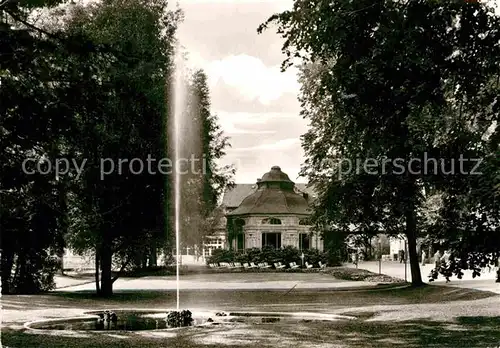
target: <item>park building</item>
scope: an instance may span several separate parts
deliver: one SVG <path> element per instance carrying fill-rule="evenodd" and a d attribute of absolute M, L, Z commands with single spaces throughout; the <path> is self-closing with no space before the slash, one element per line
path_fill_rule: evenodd
<path fill-rule="evenodd" d="M 216 232 L 206 237 L 201 246 L 184 246 L 181 250 L 181 264 L 204 264 L 207 258 L 217 249 L 229 249 L 241 251 L 252 248 L 261 248 L 267 246 L 278 248 L 292 246 L 300 250 L 315 249 L 322 251 L 329 245 L 318 232 L 313 232 L 309 220 L 311 213 L 311 204 L 316 196 L 313 188 L 307 184 L 294 183 L 278 166 L 273 166 L 270 171 L 266 173 L 253 184 L 236 184 L 224 193 L 221 206 L 224 213 Z M 404 236 L 398 236 L 390 237 L 383 234 L 370 238 L 369 247 L 360 248 L 355 241 L 357 232 L 348 239 L 346 248 L 349 253 L 356 251 L 372 257 L 378 255 L 385 260 L 399 261 L 399 252 L 406 249 L 406 241 Z M 66 250 L 63 262 L 66 268 L 75 269 L 91 269 L 95 266 L 92 256 L 82 256 L 74 254 L 71 250 Z M 426 252 L 427 257 L 432 256 L 434 251 L 429 248 Z M 158 264 L 162 263 L 163 255 L 158 255 Z M 330 234 L 326 234 L 325 238 L 329 239 Z M 419 246 L 419 256 L 422 251 Z"/>
<path fill-rule="evenodd" d="M 279 166 L 273 166 L 270 171 L 266 173 L 253 184 L 236 184 L 225 191 L 222 200 L 223 217 L 216 232 L 206 237 L 201 246 L 184 246 L 181 252 L 183 264 L 202 263 L 217 249 L 230 249 L 240 251 L 252 248 L 261 248 L 267 246 L 278 248 L 292 246 L 300 250 L 316 249 L 322 252 L 329 243 L 324 240 L 321 234 L 312 230 L 309 219 L 312 212 L 310 208 L 312 201 L 317 197 L 311 185 L 292 182 L 287 174 L 283 172 Z M 383 259 L 399 261 L 399 252 L 406 249 L 406 242 L 404 236 L 391 237 L 381 234 L 370 239 L 368 248 L 355 247 L 356 234 L 353 234 L 345 247 L 351 252 L 355 250 L 367 255 L 381 255 Z M 81 257 L 67 250 L 64 258 L 67 267 L 81 269 L 92 268 L 94 264 L 91 257 Z M 431 256 L 433 252 L 429 249 L 426 255 Z M 158 258 L 160 264 L 163 258 L 160 254 Z M 324 238 L 328 238 L 332 234 L 327 234 Z"/>
<path fill-rule="evenodd" d="M 224 232 L 225 248 L 242 251 L 251 248 L 261 248 L 267 246 L 278 248 L 292 246 L 302 250 L 315 248 L 322 251 L 324 247 L 322 237 L 318 234 L 312 233 L 309 218 L 311 214 L 310 205 L 315 196 L 313 189 L 304 184 L 296 184 L 290 180 L 289 176 L 281 170 L 280 166 L 273 166 L 270 171 L 266 173 L 253 184 L 238 184 L 225 192 L 222 203 L 225 210 Z M 223 233 L 219 233 L 218 241 Z"/>

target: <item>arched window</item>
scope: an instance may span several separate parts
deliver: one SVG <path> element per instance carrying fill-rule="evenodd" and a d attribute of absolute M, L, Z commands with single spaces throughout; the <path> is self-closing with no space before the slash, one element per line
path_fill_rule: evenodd
<path fill-rule="evenodd" d="M 299 225 L 310 225 L 310 220 L 306 218 L 302 219 L 299 220 Z"/>
<path fill-rule="evenodd" d="M 245 225 L 245 221 L 242 219 L 236 219 L 234 222 L 235 232 L 237 233 L 241 233 L 243 230 L 243 226 Z"/>
<path fill-rule="evenodd" d="M 262 224 L 281 225 L 282 224 L 281 220 L 276 218 L 267 218 L 262 220 Z"/>

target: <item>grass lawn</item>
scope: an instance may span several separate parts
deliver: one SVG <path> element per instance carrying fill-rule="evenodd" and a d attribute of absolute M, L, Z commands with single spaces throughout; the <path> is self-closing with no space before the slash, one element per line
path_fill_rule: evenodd
<path fill-rule="evenodd" d="M 90 310 L 142 308 L 146 309 L 175 308 L 176 291 L 119 291 L 110 299 L 97 298 L 92 292 L 58 292 L 34 296 L 2 296 L 3 308 L 2 344 L 10 348 L 41 347 L 53 348 L 114 347 L 177 347 L 181 348 L 216 347 L 354 347 L 500 347 L 500 297 L 490 293 L 473 290 L 430 285 L 419 288 L 388 288 L 349 290 L 313 289 L 275 290 L 187 290 L 181 292 L 181 307 L 194 310 L 198 309 L 232 311 L 305 312 L 345 314 L 355 316 L 356 320 L 325 322 L 316 321 L 296 323 L 283 322 L 268 324 L 231 324 L 218 326 L 185 328 L 178 331 L 148 331 L 128 333 L 112 332 L 58 332 L 56 336 L 44 330 L 32 331 L 23 328 L 21 324 L 31 320 L 78 315 Z M 431 320 L 425 317 L 436 308 L 450 314 L 446 320 Z M 376 317 L 387 308 L 404 318 L 379 321 Z M 259 281 L 274 280 L 277 274 L 255 275 Z M 480 316 L 490 309 L 499 314 Z"/>
<path fill-rule="evenodd" d="M 328 323 L 320 322 L 303 323 L 294 325 L 276 324 L 265 324 L 241 327 L 233 326 L 201 329 L 193 328 L 180 331 L 175 337 L 153 337 L 136 333 L 128 334 L 121 334 L 117 337 L 112 337 L 105 334 L 91 334 L 85 337 L 65 337 L 24 333 L 22 330 L 4 330 L 2 334 L 3 343 L 9 347 L 27 348 L 32 347 L 69 348 L 92 347 L 168 347 L 191 348 L 231 346 L 229 347 L 257 347 L 261 346 L 280 347 L 290 346 L 297 347 L 388 347 L 451 347 L 455 348 L 494 347 L 500 345 L 500 317 L 492 318 L 469 317 L 467 318 L 458 318 L 456 323 L 449 323 L 426 321 L 417 321 L 393 323 L 389 322 L 344 321 Z"/>
<path fill-rule="evenodd" d="M 255 290 L 193 290 L 181 291 L 181 307 L 230 310 L 245 308 L 249 310 L 266 310 L 287 311 L 308 310 L 318 312 L 328 311 L 335 308 L 344 308 L 374 305 L 400 305 L 430 303 L 441 303 L 445 301 L 462 301 L 484 299 L 495 295 L 491 293 L 467 289 L 456 289 L 443 286 L 431 286 L 427 285 L 419 288 L 396 288 L 387 286 L 373 289 L 345 290 L 322 289 L 318 290 L 267 290 L 263 291 Z M 135 308 L 176 308 L 176 291 L 144 291 L 124 291 L 116 292 L 112 298 L 107 299 L 97 297 L 94 292 L 89 291 L 73 292 L 57 292 L 41 295 L 12 295 L 2 296 L 4 310 L 14 310 L 18 312 L 51 308 L 80 308 L 84 310 L 93 310 L 112 307 Z M 3 323 L 14 322 L 4 313 Z M 10 303 L 16 303 L 14 307 L 10 307 Z"/>

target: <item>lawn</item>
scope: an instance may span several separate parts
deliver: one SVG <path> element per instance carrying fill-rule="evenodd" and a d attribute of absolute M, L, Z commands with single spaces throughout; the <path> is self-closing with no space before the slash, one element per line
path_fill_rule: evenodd
<path fill-rule="evenodd" d="M 46 335 L 36 335 L 14 330 L 4 330 L 2 339 L 5 345 L 18 348 L 41 347 L 60 348 L 103 347 L 168 347 L 191 348 L 231 346 L 230 347 L 328 347 L 444 347 L 463 348 L 486 347 L 497 347 L 500 342 L 500 317 L 492 318 L 470 317 L 466 318 L 457 318 L 457 322 L 435 322 L 426 320 L 394 323 L 388 322 L 381 322 L 352 321 L 327 323 L 319 322 L 303 323 L 299 325 L 266 324 L 242 327 L 222 327 L 201 329 L 192 328 L 181 331 L 173 337 L 156 337 L 140 334 L 120 334 L 119 338 L 101 334 L 91 334 L 86 337 L 62 337 Z"/>
<path fill-rule="evenodd" d="M 49 331 L 30 331 L 23 328 L 22 324 L 29 320 L 79 315 L 90 310 L 142 308 L 146 309 L 175 308 L 176 291 L 119 291 L 110 299 L 97 298 L 92 292 L 56 292 L 35 296 L 3 296 L 3 311 L 2 344 L 10 348 L 38 347 L 56 348 L 111 347 L 178 347 L 187 348 L 228 346 L 233 347 L 355 347 L 493 347 L 500 346 L 500 296 L 475 290 L 429 285 L 418 288 L 402 288 L 400 284 L 378 288 L 340 289 L 223 290 L 186 290 L 181 292 L 181 307 L 196 310 L 253 311 L 334 313 L 356 316 L 356 320 L 347 321 L 258 324 L 233 324 L 200 328 L 189 328 L 174 332 L 157 331 L 126 333 L 95 332 L 73 333 L 69 336 L 51 335 Z M 269 280 L 281 279 L 279 274 L 254 274 L 251 279 L 262 282 Z M 229 281 L 233 275 L 207 276 L 206 280 L 216 281 L 222 279 Z M 313 275 L 297 274 L 298 279 L 308 279 Z M 233 281 L 242 281 L 238 274 Z M 327 275 L 315 275 L 322 278 Z M 382 320 L 382 314 L 388 317 Z"/>

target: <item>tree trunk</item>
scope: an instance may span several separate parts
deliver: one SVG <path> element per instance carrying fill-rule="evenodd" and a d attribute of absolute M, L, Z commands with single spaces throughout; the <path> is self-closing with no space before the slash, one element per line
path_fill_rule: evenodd
<path fill-rule="evenodd" d="M 416 238 L 417 234 L 416 225 L 416 212 L 414 208 L 414 204 L 410 204 L 410 206 L 406 213 L 406 235 L 408 242 L 408 250 L 412 282 L 411 281 L 412 286 L 419 286 L 423 284 L 421 276 L 420 267 L 418 259 Z"/>
<path fill-rule="evenodd" d="M 27 294 L 31 292 L 28 278 L 29 274 L 27 271 L 27 267 L 25 250 L 20 250 L 17 260 L 16 271 L 15 275 L 14 282 L 16 288 L 16 292 L 22 294 Z"/>
<path fill-rule="evenodd" d="M 63 276 L 65 275 L 64 272 L 64 252 L 60 253 L 57 254 L 58 258 L 60 270 L 60 274 Z"/>
<path fill-rule="evenodd" d="M 100 269 L 100 254 L 98 250 L 98 248 L 96 248 L 95 255 L 95 277 L 96 291 L 97 295 L 100 295 L 101 294 L 100 283 L 100 279 L 99 275 Z"/>
<path fill-rule="evenodd" d="M 157 265 L 157 250 L 156 241 L 153 241 L 151 244 L 149 266 L 152 267 L 156 267 Z"/>
<path fill-rule="evenodd" d="M 10 294 L 10 282 L 12 274 L 12 270 L 14 263 L 14 253 L 7 249 L 2 250 L 1 261 L 1 278 L 2 294 Z M 2 246 L 5 247 L 5 245 Z"/>
<path fill-rule="evenodd" d="M 103 243 L 100 253 L 101 267 L 102 272 L 101 275 L 101 296 L 106 297 L 112 296 L 113 292 L 112 285 L 113 287 L 112 274 L 112 253 L 111 246 L 107 243 Z"/>

